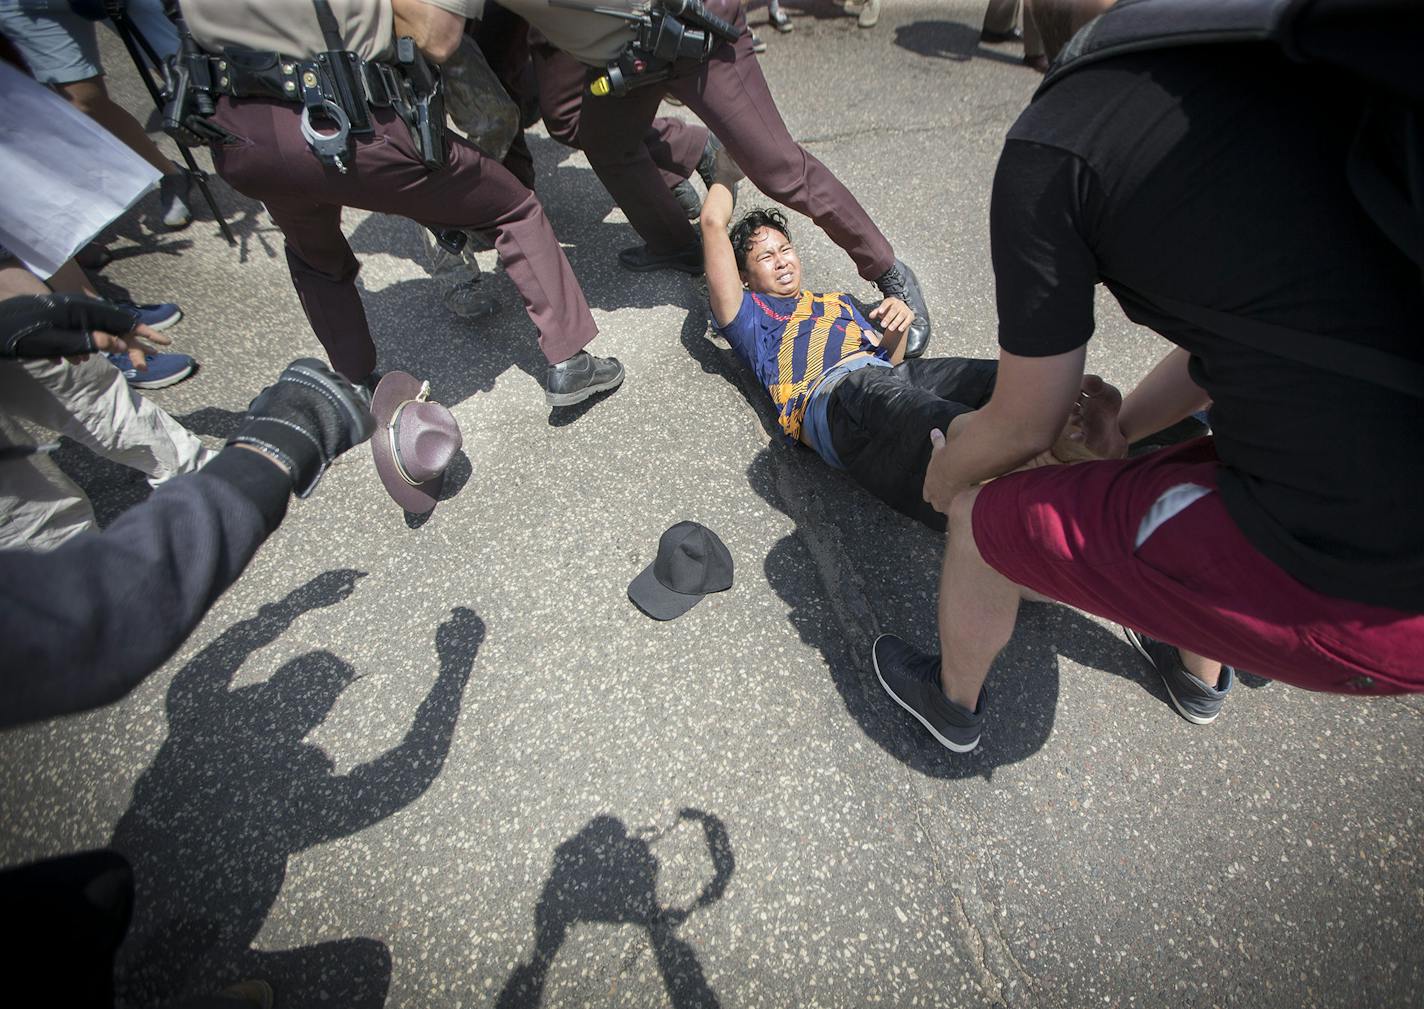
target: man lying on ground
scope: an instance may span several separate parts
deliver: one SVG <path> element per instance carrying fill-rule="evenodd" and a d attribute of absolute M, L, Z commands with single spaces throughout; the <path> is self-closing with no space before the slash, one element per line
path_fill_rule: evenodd
<path fill-rule="evenodd" d="M 902 361 L 905 334 L 914 315 L 904 302 L 890 297 L 871 309 L 843 292 L 818 293 L 802 288 L 802 270 L 784 215 L 778 210 L 752 209 L 728 232 L 733 209 L 732 187 L 741 175 L 723 152 L 700 218 L 710 305 L 718 328 L 763 383 L 778 411 L 778 421 L 787 437 L 801 442 L 891 507 L 937 530 L 945 529 L 945 517 L 922 499 L 922 488 L 932 449 L 929 432 L 944 429 L 954 417 L 983 407 L 993 391 L 997 362 L 956 357 Z M 1090 375 L 1057 444 L 1029 464 L 1042 464 L 1121 455 L 1125 447 L 1117 430 L 1118 391 Z"/>

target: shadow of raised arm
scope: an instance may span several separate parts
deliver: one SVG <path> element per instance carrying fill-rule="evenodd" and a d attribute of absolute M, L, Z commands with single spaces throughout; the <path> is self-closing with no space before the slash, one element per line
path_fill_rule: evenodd
<path fill-rule="evenodd" d="M 437 778 L 448 753 L 461 706 L 462 694 L 486 631 L 484 623 L 472 610 L 457 607 L 436 632 L 436 649 L 440 662 L 440 674 L 414 715 L 413 724 L 400 744 L 375 759 L 352 769 L 348 774 L 324 781 L 312 796 L 316 829 L 312 844 L 347 836 L 386 818 L 418 799 Z"/>
<path fill-rule="evenodd" d="M 295 589 L 280 601 L 262 605 L 254 616 L 232 625 L 196 655 L 175 675 L 167 694 L 167 712 L 171 725 L 205 711 L 208 704 L 227 692 L 236 673 L 251 654 L 276 640 L 305 612 L 338 604 L 350 596 L 365 572 L 349 569 L 335 569 L 321 574 Z"/>

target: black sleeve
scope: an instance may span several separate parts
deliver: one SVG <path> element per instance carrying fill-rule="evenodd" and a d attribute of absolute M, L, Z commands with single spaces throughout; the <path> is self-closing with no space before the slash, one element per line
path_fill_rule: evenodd
<path fill-rule="evenodd" d="M 174 479 L 100 533 L 84 533 L 48 553 L 11 550 L 0 554 L 0 727 L 93 708 L 122 697 L 177 649 L 218 596 L 238 577 L 256 551 L 284 517 L 291 488 L 290 478 L 271 462 L 245 449 L 228 448 L 200 472 Z"/>
<path fill-rule="evenodd" d="M 1096 259 L 1088 243 L 1087 222 L 1094 219 L 1098 197 L 1097 177 L 1076 155 L 1054 147 L 1012 139 L 1006 142 L 997 167 L 991 201 L 991 241 L 1001 348 L 1015 355 L 1044 358 L 1074 350 L 1086 343 L 1094 330 L 1093 303 L 1098 274 Z"/>

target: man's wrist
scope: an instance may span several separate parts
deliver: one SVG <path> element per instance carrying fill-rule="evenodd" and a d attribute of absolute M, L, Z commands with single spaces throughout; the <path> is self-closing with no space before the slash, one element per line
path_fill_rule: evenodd
<path fill-rule="evenodd" d="M 291 481 L 292 472 L 289 466 L 282 460 L 272 453 L 256 445 L 248 443 L 237 443 L 229 447 L 250 452 L 266 460 L 276 467 Z"/>

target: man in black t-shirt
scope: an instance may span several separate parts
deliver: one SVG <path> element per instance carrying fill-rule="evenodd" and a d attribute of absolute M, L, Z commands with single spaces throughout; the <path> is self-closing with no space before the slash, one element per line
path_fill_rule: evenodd
<path fill-rule="evenodd" d="M 947 746 L 964 752 L 978 744 L 987 669 L 1012 632 L 1020 598 L 1050 597 L 1118 622 L 1163 676 L 1176 709 L 1196 723 L 1214 719 L 1235 666 L 1312 689 L 1374 693 L 1424 690 L 1424 524 L 1417 520 L 1424 493 L 1424 400 L 1254 349 L 1229 335 L 1232 326 L 1188 323 L 1230 315 L 1424 362 L 1424 292 L 1418 273 L 1359 207 L 1346 179 L 1346 158 L 1360 106 L 1352 84 L 1335 71 L 1288 63 L 1273 46 L 1239 44 L 1182 48 L 1106 58 L 1068 73 L 1041 93 L 1009 132 L 994 182 L 990 219 L 1002 358 L 991 403 L 938 431 L 924 496 L 950 518 L 938 619 L 943 656 L 923 655 L 889 634 L 876 642 L 873 659 L 884 688 Z M 1146 457 L 1014 474 L 976 488 L 1045 448 L 1079 387 L 1093 324 L 1094 286 L 1102 281 L 1131 317 L 1177 345 L 1122 406 L 1121 431 L 1133 441 L 1210 404 L 1213 436 Z"/>

